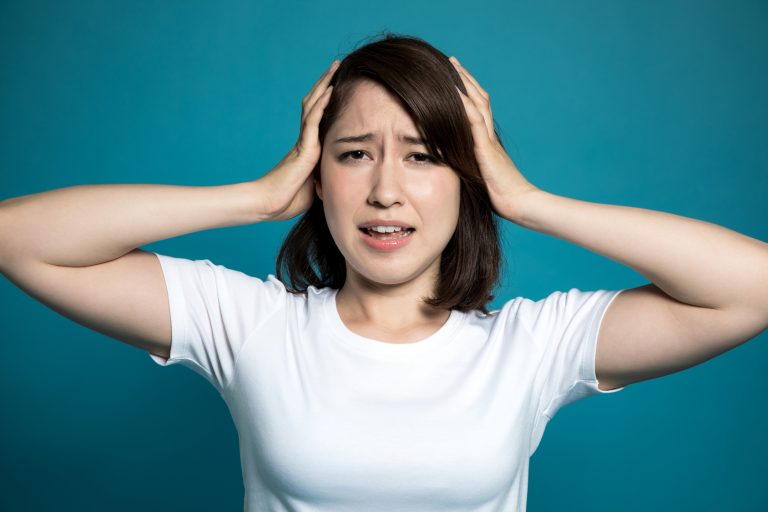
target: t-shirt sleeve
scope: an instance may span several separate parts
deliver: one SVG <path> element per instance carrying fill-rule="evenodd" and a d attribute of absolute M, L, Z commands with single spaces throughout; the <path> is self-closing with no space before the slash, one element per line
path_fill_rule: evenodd
<path fill-rule="evenodd" d="M 193 260 L 154 253 L 160 261 L 168 294 L 172 329 L 170 357 L 166 358 L 149 353 L 150 357 L 162 367 L 178 363 L 191 369 L 204 377 L 221 393 L 230 382 L 240 350 L 252 333 L 285 303 L 287 291 L 282 283 L 271 274 L 266 281 L 206 260 Z"/>
<path fill-rule="evenodd" d="M 624 289 L 584 291 L 572 287 L 568 292 L 556 291 L 538 301 L 523 299 L 517 314 L 527 326 L 537 347 L 537 368 L 534 391 L 538 396 L 538 412 L 551 419 L 559 409 L 568 404 L 591 395 L 620 392 L 624 387 L 605 391 L 598 388 L 595 366 L 598 331 L 607 308 Z"/>

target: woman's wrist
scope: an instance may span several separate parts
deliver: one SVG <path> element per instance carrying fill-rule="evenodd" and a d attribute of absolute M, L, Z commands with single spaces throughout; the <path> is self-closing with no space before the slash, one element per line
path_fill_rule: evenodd
<path fill-rule="evenodd" d="M 534 185 L 530 185 L 517 193 L 511 194 L 509 198 L 506 202 L 506 207 L 504 212 L 500 214 L 507 220 L 523 227 L 527 227 L 526 220 L 531 207 L 532 202 L 537 201 L 541 195 L 547 193 Z"/>

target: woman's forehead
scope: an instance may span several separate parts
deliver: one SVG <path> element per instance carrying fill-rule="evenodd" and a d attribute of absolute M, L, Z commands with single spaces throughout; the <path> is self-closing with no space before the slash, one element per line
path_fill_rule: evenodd
<path fill-rule="evenodd" d="M 348 116 L 358 118 L 362 117 L 370 121 L 370 114 L 376 114 L 376 118 L 385 115 L 409 118 L 409 114 L 404 107 L 402 99 L 377 82 L 369 80 L 359 81 L 349 93 L 344 110 L 341 114 L 340 119 Z"/>
<path fill-rule="evenodd" d="M 408 113 L 398 105 L 384 102 L 369 102 L 364 99 L 349 104 L 342 115 L 338 118 L 329 131 L 334 141 L 342 139 L 347 142 L 379 142 L 384 138 L 392 137 L 398 141 L 411 144 L 423 142 L 422 134 Z"/>

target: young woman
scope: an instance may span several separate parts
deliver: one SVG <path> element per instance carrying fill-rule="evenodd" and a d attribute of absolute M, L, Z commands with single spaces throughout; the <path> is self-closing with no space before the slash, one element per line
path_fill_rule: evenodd
<path fill-rule="evenodd" d="M 334 62 L 303 99 L 299 141 L 275 168 L 255 181 L 212 187 L 141 185 L 78 186 L 9 199 L 0 204 L 1 270 L 19 288 L 76 322 L 145 350 L 161 365 L 183 364 L 206 378 L 227 402 L 240 437 L 246 511 L 525 511 L 529 461 L 549 421 L 563 405 L 590 395 L 615 392 L 630 384 L 686 369 L 742 344 L 768 328 L 768 244 L 709 223 L 651 210 L 585 202 L 549 193 L 528 181 L 507 155 L 494 127 L 488 94 L 459 62 L 417 38 L 388 35 Z M 500 272 L 497 217 L 574 243 L 633 268 L 652 282 L 633 289 L 555 292 L 537 301 L 517 296 L 493 312 L 486 309 Z M 151 242 L 211 228 L 294 218 L 301 214 L 278 255 L 276 273 L 263 280 L 210 262 L 172 257 L 137 249 Z"/>

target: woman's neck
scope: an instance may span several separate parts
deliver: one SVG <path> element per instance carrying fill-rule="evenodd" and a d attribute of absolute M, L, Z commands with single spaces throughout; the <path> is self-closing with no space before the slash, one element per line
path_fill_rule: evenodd
<path fill-rule="evenodd" d="M 352 330 L 368 331 L 368 336 L 378 339 L 384 336 L 422 339 L 427 336 L 418 336 L 426 331 L 433 332 L 447 321 L 451 311 L 435 308 L 424 303 L 422 298 L 430 296 L 433 284 L 418 279 L 398 285 L 383 285 L 378 283 L 362 282 L 347 275 L 347 280 L 336 296 L 336 307 L 343 322 Z M 378 337 L 369 334 L 378 333 Z"/>

